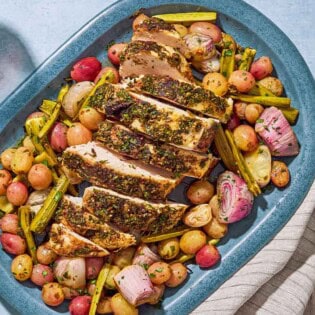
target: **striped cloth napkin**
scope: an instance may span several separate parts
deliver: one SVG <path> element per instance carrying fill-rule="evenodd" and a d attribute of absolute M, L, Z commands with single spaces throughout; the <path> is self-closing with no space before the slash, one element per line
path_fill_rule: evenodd
<path fill-rule="evenodd" d="M 227 281 L 191 314 L 202 315 L 215 314 L 222 315 L 234 314 L 241 315 L 264 314 L 290 315 L 297 314 L 315 315 L 315 295 L 314 291 L 315 281 L 315 181 L 310 191 L 304 201 L 295 214 L 286 225 L 275 237 L 272 241 L 268 244 L 245 265 L 231 278 Z"/>

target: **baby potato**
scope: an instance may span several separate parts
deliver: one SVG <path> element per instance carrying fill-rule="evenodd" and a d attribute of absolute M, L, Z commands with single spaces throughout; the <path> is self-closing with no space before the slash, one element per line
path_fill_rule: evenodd
<path fill-rule="evenodd" d="M 2 166 L 6 169 L 9 170 L 11 170 L 11 163 L 14 155 L 16 151 L 16 149 L 12 148 L 8 148 L 2 152 L 0 157 Z"/>
<path fill-rule="evenodd" d="M 168 281 L 165 282 L 165 285 L 169 287 L 176 287 L 183 283 L 187 277 L 187 270 L 186 266 L 181 263 L 175 263 L 170 265 L 171 269 L 171 276 Z"/>
<path fill-rule="evenodd" d="M 236 102 L 235 101 L 233 108 L 235 113 L 239 118 L 240 119 L 245 119 L 245 111 L 248 103 L 242 102 L 238 102 L 240 101 Z"/>
<path fill-rule="evenodd" d="M 9 233 L 3 233 L 0 237 L 0 243 L 1 243 L 4 250 L 8 253 L 14 255 L 20 255 L 25 253 L 26 249 L 26 244 L 25 240 L 21 236 Z"/>
<path fill-rule="evenodd" d="M 264 145 L 259 145 L 256 150 L 246 153 L 244 156 L 245 161 L 254 178 L 257 182 L 260 187 L 264 187 L 268 184 L 270 180 L 271 172 L 272 159 L 270 151 L 268 147 Z"/>
<path fill-rule="evenodd" d="M 268 76 L 259 81 L 260 86 L 261 85 L 272 92 L 273 94 L 277 96 L 281 96 L 283 92 L 283 85 L 281 81 L 278 78 L 270 76 Z"/>
<path fill-rule="evenodd" d="M 67 136 L 68 127 L 64 124 L 60 122 L 56 122 L 51 129 L 48 135 L 48 138 L 51 146 L 53 150 L 60 153 L 62 152 L 68 147 Z"/>
<path fill-rule="evenodd" d="M 170 265 L 164 262 L 155 262 L 149 267 L 147 272 L 148 272 L 151 282 L 158 285 L 163 283 L 167 281 L 171 276 L 171 270 Z"/>
<path fill-rule="evenodd" d="M 187 193 L 187 198 L 194 204 L 201 204 L 209 202 L 214 193 L 214 186 L 210 183 L 207 181 L 203 180 L 199 180 L 197 181 L 196 181 L 188 188 Z"/>
<path fill-rule="evenodd" d="M 11 173 L 6 170 L 2 169 L 1 171 L 0 169 L 0 196 L 6 195 L 7 188 L 10 183 L 11 183 L 12 179 Z"/>
<path fill-rule="evenodd" d="M 259 143 L 258 144 L 258 139 L 255 131 L 251 126 L 245 125 L 240 125 L 233 130 L 233 135 L 236 145 L 239 149 L 243 151 L 248 152 L 252 151 L 256 149 Z"/>
<path fill-rule="evenodd" d="M 253 75 L 249 72 L 244 70 L 236 70 L 231 73 L 231 74 L 228 80 L 228 83 L 232 86 L 234 86 L 237 90 L 238 91 L 242 93 L 246 93 L 247 92 L 253 88 L 255 84 L 255 79 Z"/>
<path fill-rule="evenodd" d="M 132 264 L 132 260 L 136 249 L 135 247 L 130 247 L 123 249 L 118 252 L 114 254 L 113 263 L 115 265 L 122 269 L 127 266 Z"/>
<path fill-rule="evenodd" d="M 212 211 L 212 217 L 214 217 L 218 219 L 219 218 L 220 206 L 219 202 L 218 197 L 217 195 L 214 195 L 211 199 L 209 203 L 210 206 Z"/>
<path fill-rule="evenodd" d="M 19 230 L 19 223 L 18 216 L 15 214 L 5 214 L 0 220 L 0 230 L 1 228 L 2 232 L 5 232 L 13 234 L 17 234 Z"/>
<path fill-rule="evenodd" d="M 112 290 L 116 289 L 116 286 L 114 281 L 114 277 L 120 272 L 120 268 L 116 266 L 111 266 L 104 286 L 108 289 Z"/>
<path fill-rule="evenodd" d="M 87 81 L 94 81 L 95 78 L 101 69 L 102 67 L 101 62 L 95 57 L 87 57 L 81 59 L 74 64 L 72 69 L 70 73 L 72 79 L 78 82 Z"/>
<path fill-rule="evenodd" d="M 248 104 L 245 109 L 245 117 L 248 123 L 253 124 L 257 123 L 256 122 L 256 121 L 264 110 L 263 106 L 259 104 L 251 103 L 252 104 Z"/>
<path fill-rule="evenodd" d="M 258 80 L 260 80 L 271 74 L 273 70 L 273 66 L 270 58 L 266 56 L 262 56 L 253 62 L 250 68 L 250 73 Z"/>
<path fill-rule="evenodd" d="M 32 187 L 36 190 L 44 190 L 48 188 L 51 184 L 53 179 L 51 170 L 45 165 L 40 163 L 38 164 L 34 164 L 31 168 L 28 174 L 28 180 Z"/>
<path fill-rule="evenodd" d="M 23 255 L 19 255 L 14 258 L 11 264 L 11 271 L 16 280 L 20 281 L 24 281 L 28 280 L 31 276 L 33 267 L 32 260 L 30 256 L 26 254 L 21 254 Z"/>
<path fill-rule="evenodd" d="M 203 79 L 202 84 L 204 88 L 211 91 L 218 96 L 222 96 L 226 94 L 228 90 L 228 82 L 227 80 L 222 74 L 214 72 L 215 73 L 209 73 L 205 75 Z"/>
<path fill-rule="evenodd" d="M 201 248 L 206 244 L 206 234 L 203 232 L 199 230 L 192 230 L 194 231 L 189 231 L 183 234 L 180 240 L 180 249 L 186 254 L 192 255 L 194 254 Z"/>
<path fill-rule="evenodd" d="M 48 246 L 48 243 L 44 243 L 37 248 L 36 255 L 37 259 L 40 264 L 48 265 L 54 262 L 57 258 L 57 256 L 55 252 L 51 250 Z"/>
<path fill-rule="evenodd" d="M 28 190 L 25 184 L 21 182 L 13 182 L 11 183 L 10 183 L 7 189 L 6 195 L 9 202 L 11 203 L 15 206 L 20 206 L 25 204 L 28 198 Z"/>
<path fill-rule="evenodd" d="M 119 43 L 112 45 L 108 50 L 108 58 L 113 65 L 119 66 L 120 64 L 120 56 L 124 50 L 127 46 L 127 44 L 125 43 Z"/>
<path fill-rule="evenodd" d="M 31 276 L 31 281 L 35 284 L 42 287 L 44 284 L 55 281 L 54 280 L 54 277 L 52 269 L 49 266 L 40 264 L 35 264 L 37 265 L 34 265 Z"/>
<path fill-rule="evenodd" d="M 174 25 L 176 31 L 178 32 L 181 37 L 185 37 L 183 36 L 187 35 L 188 31 L 187 27 L 183 26 L 185 25 L 179 24 L 173 24 L 173 27 Z"/>
<path fill-rule="evenodd" d="M 115 315 L 138 315 L 139 313 L 137 308 L 126 301 L 123 296 L 119 293 L 117 293 L 111 298 L 110 302 L 112 311 Z"/>
<path fill-rule="evenodd" d="M 212 23 L 208 22 L 195 22 L 194 24 L 193 22 L 189 28 L 189 32 L 191 33 L 194 33 L 206 35 L 211 37 L 214 43 L 218 43 L 221 41 L 222 37 L 222 32 L 219 27 Z"/>
<path fill-rule="evenodd" d="M 35 148 L 31 139 L 29 136 L 26 136 L 23 141 L 23 146 L 29 149 L 30 151 L 30 152 L 34 153 L 35 152 Z"/>
<path fill-rule="evenodd" d="M 69 146 L 83 144 L 87 143 L 92 140 L 92 132 L 83 125 L 84 124 L 79 123 L 75 123 L 68 129 L 67 134 L 67 139 Z"/>
<path fill-rule="evenodd" d="M 208 204 L 200 204 L 190 209 L 184 214 L 183 218 L 183 222 L 187 225 L 191 227 L 200 227 L 205 225 L 210 222 L 212 218 L 212 214 L 210 205 Z"/>
<path fill-rule="evenodd" d="M 282 188 L 286 186 L 289 183 L 290 179 L 290 174 L 289 170 L 287 166 L 284 162 L 280 161 L 274 161 L 272 162 L 271 173 L 271 180 L 273 184 L 277 187 Z"/>
<path fill-rule="evenodd" d="M 82 108 L 79 113 L 79 119 L 82 125 L 83 125 L 90 130 L 94 131 L 98 129 L 98 124 L 102 121 L 104 120 L 105 116 L 97 111 L 93 108 L 87 107 L 89 108 Z"/>
<path fill-rule="evenodd" d="M 221 238 L 227 233 L 228 229 L 228 225 L 220 222 L 214 217 L 213 217 L 211 221 L 206 225 L 202 227 L 205 233 L 210 237 L 215 239 L 219 239 Z"/>
<path fill-rule="evenodd" d="M 65 297 L 63 292 L 62 287 L 59 283 L 55 282 L 50 283 L 44 284 L 44 285 L 42 289 L 42 298 L 45 304 L 46 304 L 50 306 L 57 306 L 63 303 Z"/>
<path fill-rule="evenodd" d="M 104 67 L 98 74 L 94 81 L 95 85 L 98 82 L 105 73 L 108 74 L 109 74 L 110 71 L 113 74 L 114 78 L 111 83 L 115 84 L 119 83 L 120 79 L 118 70 L 116 68 L 112 67 Z"/>
<path fill-rule="evenodd" d="M 112 308 L 111 307 L 111 297 L 105 297 L 100 299 L 97 305 L 97 314 L 102 314 L 100 315 L 107 314 L 112 314 L 113 312 Z"/>
<path fill-rule="evenodd" d="M 26 174 L 31 169 L 34 158 L 32 152 L 28 149 L 30 148 L 24 147 L 22 146 L 17 149 L 14 154 L 11 163 L 11 168 L 14 173 L 18 175 L 19 174 Z"/>
<path fill-rule="evenodd" d="M 159 285 L 155 285 L 153 286 L 154 292 L 154 294 L 152 295 L 147 303 L 154 305 L 160 302 L 162 297 L 164 294 L 165 289 L 165 285 L 163 284 Z"/>
<path fill-rule="evenodd" d="M 161 241 L 158 245 L 158 252 L 161 257 L 166 260 L 170 260 L 174 258 L 178 255 L 180 250 L 179 245 L 179 240 L 175 237 L 173 238 L 168 239 Z"/>

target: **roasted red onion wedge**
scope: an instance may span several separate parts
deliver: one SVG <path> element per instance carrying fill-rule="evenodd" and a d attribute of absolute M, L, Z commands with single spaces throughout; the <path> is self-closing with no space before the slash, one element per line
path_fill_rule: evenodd
<path fill-rule="evenodd" d="M 151 296 L 155 294 L 153 287 L 148 274 L 141 266 L 137 265 L 131 265 L 126 267 L 117 274 L 114 278 L 117 287 L 120 292 L 127 301 L 131 304 L 135 306 L 145 303 L 150 300 Z"/>
<path fill-rule="evenodd" d="M 230 171 L 225 171 L 219 176 L 217 184 L 217 190 L 218 198 L 220 206 L 219 215 L 219 221 L 223 223 L 231 223 L 239 221 L 248 215 L 251 211 L 253 204 L 254 199 L 253 194 L 249 191 L 247 186 L 244 180 L 232 172 Z"/>
<path fill-rule="evenodd" d="M 269 148 L 273 156 L 293 156 L 299 154 L 299 147 L 296 136 L 293 130 L 284 116 L 280 110 L 275 107 L 271 107 L 266 109 L 265 109 L 257 121 L 256 120 L 255 130 Z"/>

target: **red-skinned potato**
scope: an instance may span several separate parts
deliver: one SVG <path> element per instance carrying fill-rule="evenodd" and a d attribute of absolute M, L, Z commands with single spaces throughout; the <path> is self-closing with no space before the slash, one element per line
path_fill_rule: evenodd
<path fill-rule="evenodd" d="M 40 163 L 38 164 L 34 164 L 30 170 L 28 174 L 28 180 L 32 187 L 36 190 L 44 190 L 48 188 L 51 184 L 53 179 L 51 170 L 45 165 Z"/>
<path fill-rule="evenodd" d="M 49 141 L 51 146 L 53 150 L 59 153 L 63 152 L 68 146 L 67 137 L 67 135 L 68 127 L 62 123 L 58 122 L 56 123 L 55 123 L 50 132 L 48 136 Z"/>
<path fill-rule="evenodd" d="M 240 93 L 245 93 L 247 92 L 253 88 L 255 84 L 255 79 L 254 77 L 250 72 L 242 70 L 237 70 L 232 72 L 228 80 L 229 84 L 237 89 L 237 91 L 242 92 Z"/>
<path fill-rule="evenodd" d="M 90 309 L 92 297 L 90 296 L 77 296 L 70 302 L 69 307 L 69 311 L 71 315 L 88 315 Z"/>
<path fill-rule="evenodd" d="M 8 201 L 14 205 L 15 206 L 20 206 L 25 204 L 28 198 L 28 190 L 25 184 L 21 182 L 13 182 L 8 186 L 7 191 L 7 193 L 6 193 Z"/>
<path fill-rule="evenodd" d="M 93 57 L 87 57 L 82 59 L 75 63 L 72 70 L 70 74 L 72 79 L 78 82 L 87 81 L 94 81 L 97 75 L 100 71 L 102 67 L 101 63 L 100 62 L 97 58 Z"/>
<path fill-rule="evenodd" d="M 2 196 L 6 194 L 6 191 L 8 186 L 11 182 L 12 181 L 12 177 L 10 173 L 6 170 L 0 170 L 0 196 Z"/>
<path fill-rule="evenodd" d="M 99 273 L 104 263 L 104 261 L 102 257 L 88 257 L 84 260 L 86 260 L 86 278 L 89 279 L 95 279 Z"/>
<path fill-rule="evenodd" d="M 19 230 L 18 216 L 15 214 L 5 214 L 0 220 L 0 230 L 1 228 L 2 232 L 5 232 L 13 234 L 17 234 Z"/>
<path fill-rule="evenodd" d="M 199 266 L 203 268 L 208 268 L 216 264 L 220 259 L 220 254 L 216 247 L 210 244 L 207 244 L 198 251 L 196 255 L 196 261 Z"/>
<path fill-rule="evenodd" d="M 8 253 L 14 255 L 20 255 L 25 253 L 26 249 L 26 244 L 25 240 L 18 235 L 7 233 L 3 233 L 0 237 L 0 241 L 4 250 Z"/>
<path fill-rule="evenodd" d="M 37 264 L 33 266 L 33 268 L 31 277 L 31 281 L 35 284 L 42 287 L 44 284 L 49 283 L 54 281 L 53 271 L 52 270 L 49 266 L 41 264 Z"/>
<path fill-rule="evenodd" d="M 101 69 L 101 70 L 96 77 L 94 81 L 95 85 L 97 83 L 104 73 L 106 73 L 110 71 L 113 73 L 114 77 L 114 81 L 112 81 L 113 84 L 117 84 L 120 80 L 119 73 L 116 68 L 112 67 L 105 67 Z"/>
<path fill-rule="evenodd" d="M 111 46 L 108 50 L 108 57 L 110 61 L 113 65 L 119 66 L 120 64 L 120 56 L 123 50 L 126 48 L 127 44 L 125 43 L 119 43 Z"/>
<path fill-rule="evenodd" d="M 203 34 L 211 37 L 214 43 L 218 43 L 221 41 L 222 37 L 222 33 L 219 27 L 214 24 L 207 22 L 195 22 L 189 27 L 189 31 L 190 33 L 194 33 Z"/>
<path fill-rule="evenodd" d="M 68 143 L 70 146 L 88 143 L 88 142 L 92 140 L 92 132 L 83 125 L 80 123 L 75 123 L 68 129 L 67 134 L 67 139 Z"/>
<path fill-rule="evenodd" d="M 273 69 L 272 63 L 270 58 L 265 56 L 263 56 L 253 62 L 250 69 L 250 73 L 258 80 L 260 80 L 266 77 L 272 73 Z"/>
<path fill-rule="evenodd" d="M 230 118 L 228 122 L 227 123 L 227 128 L 232 131 L 233 130 L 240 125 L 240 120 L 238 116 L 234 113 L 233 113 Z"/>
<path fill-rule="evenodd" d="M 57 306 L 63 303 L 64 299 L 64 294 L 62 288 L 60 284 L 56 282 L 54 282 L 45 284 L 44 285 L 42 289 L 42 298 L 45 304 L 49 305 L 50 306 Z"/>
<path fill-rule="evenodd" d="M 248 103 L 242 102 L 235 102 L 233 106 L 233 110 L 234 112 L 241 120 L 245 119 L 245 111 Z"/>

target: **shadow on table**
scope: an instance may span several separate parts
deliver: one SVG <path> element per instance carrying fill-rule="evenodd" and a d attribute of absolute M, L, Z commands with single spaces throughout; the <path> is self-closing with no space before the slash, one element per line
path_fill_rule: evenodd
<path fill-rule="evenodd" d="M 35 67 L 31 57 L 26 48 L 23 42 L 15 32 L 4 25 L 0 24 L 0 102 L 2 102 L 29 74 L 33 71 Z"/>

